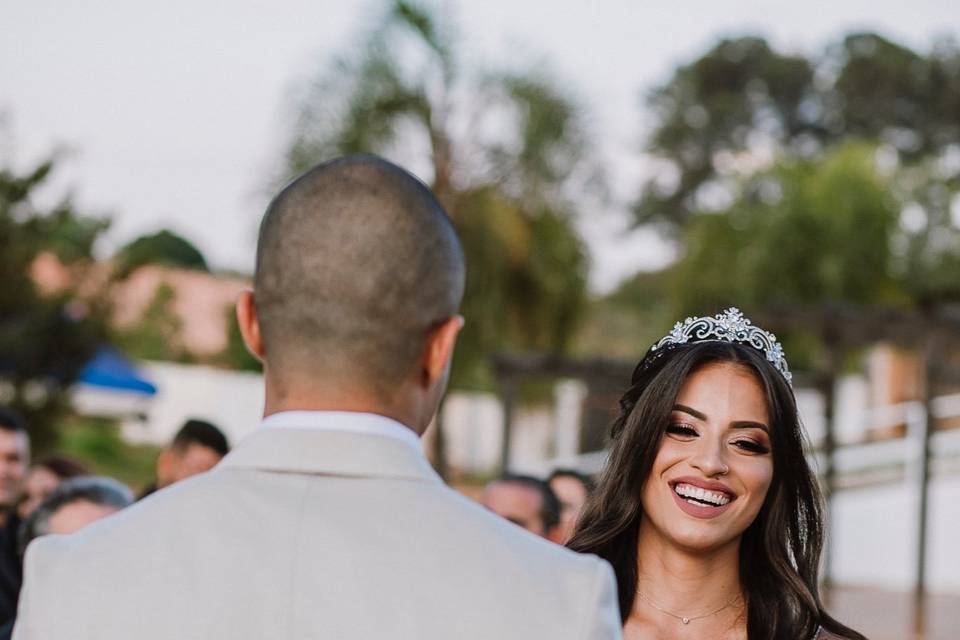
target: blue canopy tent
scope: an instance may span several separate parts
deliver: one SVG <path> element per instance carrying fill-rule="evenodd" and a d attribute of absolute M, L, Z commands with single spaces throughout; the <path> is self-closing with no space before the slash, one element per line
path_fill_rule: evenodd
<path fill-rule="evenodd" d="M 77 379 L 78 383 L 99 387 L 109 390 L 126 391 L 152 396 L 158 392 L 156 386 L 141 377 L 133 365 L 123 354 L 111 347 L 106 346 L 100 348 L 94 356 L 81 371 Z"/>

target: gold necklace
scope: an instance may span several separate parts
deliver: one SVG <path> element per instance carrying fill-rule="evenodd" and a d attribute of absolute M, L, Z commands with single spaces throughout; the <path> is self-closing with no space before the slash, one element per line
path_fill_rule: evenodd
<path fill-rule="evenodd" d="M 714 611 L 696 616 L 685 616 L 679 615 L 667 610 L 651 600 L 647 597 L 638 589 L 637 594 L 640 598 L 657 610 L 665 614 L 680 620 L 685 626 L 692 621 L 712 616 L 729 607 L 735 603 L 739 598 L 739 594 L 735 595 L 733 599 L 728 602 Z"/>

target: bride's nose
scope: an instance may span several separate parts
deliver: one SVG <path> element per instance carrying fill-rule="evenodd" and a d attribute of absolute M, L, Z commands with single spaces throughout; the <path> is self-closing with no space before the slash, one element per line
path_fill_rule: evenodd
<path fill-rule="evenodd" d="M 722 439 L 705 437 L 698 440 L 696 449 L 689 461 L 690 465 L 702 472 L 705 476 L 710 477 L 722 476 L 729 472 L 729 467 L 726 460 L 725 449 L 724 450 Z"/>

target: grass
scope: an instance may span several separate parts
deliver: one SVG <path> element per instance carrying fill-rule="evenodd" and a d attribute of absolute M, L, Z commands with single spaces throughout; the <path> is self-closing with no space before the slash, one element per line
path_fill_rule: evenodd
<path fill-rule="evenodd" d="M 156 460 L 161 448 L 151 445 L 134 445 L 124 442 L 120 436 L 119 425 L 112 420 L 78 417 L 71 417 L 64 420 L 59 429 L 59 445 L 55 452 L 83 461 L 95 474 L 113 477 L 138 491 L 154 481 Z"/>

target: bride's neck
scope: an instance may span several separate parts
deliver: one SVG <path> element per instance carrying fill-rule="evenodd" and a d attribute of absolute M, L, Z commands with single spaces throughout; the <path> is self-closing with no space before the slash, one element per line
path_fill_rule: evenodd
<path fill-rule="evenodd" d="M 692 614 L 717 608 L 722 606 L 741 593 L 739 574 L 739 539 L 721 548 L 701 552 L 697 552 L 677 547 L 641 525 L 638 543 L 638 591 L 664 609 L 681 614 Z"/>

